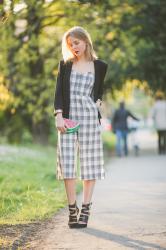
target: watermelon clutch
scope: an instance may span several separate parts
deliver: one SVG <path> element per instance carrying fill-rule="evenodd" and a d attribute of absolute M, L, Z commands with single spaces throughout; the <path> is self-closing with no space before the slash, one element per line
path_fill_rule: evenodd
<path fill-rule="evenodd" d="M 80 126 L 79 123 L 70 119 L 64 118 L 64 121 L 67 128 L 66 133 L 72 133 L 77 132 Z"/>

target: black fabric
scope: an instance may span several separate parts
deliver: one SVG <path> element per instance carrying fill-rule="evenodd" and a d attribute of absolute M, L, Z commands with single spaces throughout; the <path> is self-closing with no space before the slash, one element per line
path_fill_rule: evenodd
<path fill-rule="evenodd" d="M 76 202 L 73 204 L 68 206 L 69 208 L 69 212 L 70 212 L 69 216 L 69 220 L 68 224 L 69 226 L 74 225 L 78 224 L 77 223 L 77 216 L 79 212 L 79 210 L 76 204 Z"/>
<path fill-rule="evenodd" d="M 114 131 L 119 130 L 128 130 L 127 119 L 129 117 L 131 117 L 136 120 L 140 120 L 138 119 L 129 111 L 124 108 L 120 108 L 116 110 L 113 117 L 112 122 L 113 129 Z"/>
<path fill-rule="evenodd" d="M 73 62 L 69 61 L 65 63 L 64 63 L 63 59 L 59 64 L 57 80 L 55 89 L 54 102 L 54 112 L 58 109 L 62 109 L 63 111 L 63 117 L 65 118 L 69 118 L 70 98 L 70 76 L 72 67 L 72 63 Z M 105 76 L 107 69 L 107 64 L 101 60 L 97 59 L 98 60 L 94 60 L 95 75 L 95 79 L 93 93 L 94 100 L 95 102 L 99 99 L 103 100 L 102 99 L 103 91 L 103 84 Z M 101 117 L 100 112 L 98 115 L 100 119 Z"/>
<path fill-rule="evenodd" d="M 79 222 L 83 222 L 87 223 L 89 218 L 89 216 L 87 215 L 80 215 Z"/>
<path fill-rule="evenodd" d="M 160 130 L 156 131 L 158 132 L 158 150 L 159 154 L 166 154 L 166 130 Z"/>

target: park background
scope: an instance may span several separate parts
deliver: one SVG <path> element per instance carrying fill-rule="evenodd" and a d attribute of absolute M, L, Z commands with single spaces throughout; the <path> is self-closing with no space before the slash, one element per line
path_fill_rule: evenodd
<path fill-rule="evenodd" d="M 166 94 L 166 35 L 165 30 L 166 2 L 162 0 L 148 0 L 144 1 L 132 0 L 125 1 L 117 0 L 92 1 L 80 0 L 56 0 L 31 0 L 13 1 L 0 1 L 0 128 L 0 225 L 26 223 L 47 218 L 66 205 L 66 199 L 62 182 L 57 182 L 55 177 L 56 167 L 56 145 L 57 135 L 55 127 L 55 120 L 53 114 L 53 104 L 58 64 L 61 57 L 61 41 L 63 33 L 73 26 L 83 26 L 91 35 L 96 53 L 100 58 L 108 63 L 108 70 L 105 81 L 104 91 L 103 118 L 110 118 L 119 101 L 125 100 L 128 108 L 136 114 L 146 123 L 156 92 Z M 105 151 L 113 150 L 115 139 L 112 131 L 103 131 L 103 138 Z M 78 181 L 78 193 L 81 189 L 81 185 Z"/>

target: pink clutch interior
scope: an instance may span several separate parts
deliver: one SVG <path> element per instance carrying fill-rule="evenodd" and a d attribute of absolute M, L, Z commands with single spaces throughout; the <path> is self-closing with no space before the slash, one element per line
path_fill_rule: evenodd
<path fill-rule="evenodd" d="M 74 121 L 70 119 L 64 118 L 65 124 L 67 128 L 67 133 L 72 133 L 76 132 L 79 128 L 80 126 L 78 122 L 76 121 Z"/>

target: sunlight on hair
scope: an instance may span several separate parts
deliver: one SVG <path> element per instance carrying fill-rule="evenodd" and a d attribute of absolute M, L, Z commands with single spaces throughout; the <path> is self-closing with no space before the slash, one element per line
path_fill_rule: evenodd
<path fill-rule="evenodd" d="M 65 62 L 69 60 L 73 60 L 75 57 L 70 50 L 69 45 L 68 47 L 67 39 L 71 36 L 84 41 L 87 45 L 86 52 L 85 50 L 85 55 L 88 61 L 89 60 L 93 60 L 97 59 L 96 53 L 95 52 L 93 48 L 93 46 L 90 35 L 89 34 L 85 29 L 79 26 L 75 26 L 73 27 L 64 33 L 62 40 L 62 52 L 63 58 Z"/>

